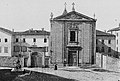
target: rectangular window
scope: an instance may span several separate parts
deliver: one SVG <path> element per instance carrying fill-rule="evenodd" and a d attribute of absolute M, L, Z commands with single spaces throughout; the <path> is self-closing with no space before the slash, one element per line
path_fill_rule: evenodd
<path fill-rule="evenodd" d="M 118 43 L 118 38 L 117 40 L 117 45 Z"/>
<path fill-rule="evenodd" d="M 108 53 L 112 52 L 111 51 L 111 47 L 108 47 Z"/>
<path fill-rule="evenodd" d="M 96 39 L 96 44 L 98 44 L 98 39 Z"/>
<path fill-rule="evenodd" d="M 75 31 L 70 31 L 70 40 L 71 42 L 75 42 Z"/>
<path fill-rule="evenodd" d="M 117 32 L 117 36 L 118 38 L 118 34 Z"/>
<path fill-rule="evenodd" d="M 20 52 L 20 46 L 14 46 L 14 52 Z"/>
<path fill-rule="evenodd" d="M 16 42 L 19 42 L 19 40 L 20 39 L 16 38 Z"/>
<path fill-rule="evenodd" d="M 23 38 L 23 42 L 26 42 L 25 38 Z"/>
<path fill-rule="evenodd" d="M 111 40 L 108 40 L 108 44 L 111 44 Z"/>
<path fill-rule="evenodd" d="M 96 47 L 96 52 L 99 52 L 99 47 Z"/>
<path fill-rule="evenodd" d="M 2 53 L 2 47 L 0 47 L 0 53 Z"/>
<path fill-rule="evenodd" d="M 33 42 L 36 42 L 36 38 L 33 38 Z"/>
<path fill-rule="evenodd" d="M 104 40 L 102 40 L 102 44 L 104 44 Z"/>
<path fill-rule="evenodd" d="M 52 41 L 51 43 L 51 48 L 52 46 Z"/>
<path fill-rule="evenodd" d="M 117 48 L 117 53 L 118 51 L 118 46 Z"/>
<path fill-rule="evenodd" d="M 48 42 L 47 41 L 47 38 L 44 38 L 44 43 Z"/>
<path fill-rule="evenodd" d="M 22 46 L 21 52 L 22 51 L 23 52 L 27 52 L 27 47 L 26 46 Z"/>
<path fill-rule="evenodd" d="M 4 47 L 4 53 L 8 53 L 8 47 Z"/>
<path fill-rule="evenodd" d="M 104 49 L 104 47 L 102 47 L 101 52 L 102 52 L 106 51 Z"/>
<path fill-rule="evenodd" d="M 7 39 L 7 38 L 5 38 L 5 42 L 9 41 Z"/>

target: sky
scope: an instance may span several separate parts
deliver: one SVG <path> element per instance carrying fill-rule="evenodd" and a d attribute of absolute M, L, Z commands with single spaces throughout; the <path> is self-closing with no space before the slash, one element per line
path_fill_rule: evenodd
<path fill-rule="evenodd" d="M 33 28 L 33 29 L 37 29 L 46 28 L 44 29 L 50 31 L 50 13 L 52 12 L 54 16 L 55 17 L 61 15 L 63 12 L 65 7 L 64 4 L 66 1 L 67 5 L 66 7 L 68 12 L 72 11 L 72 4 L 74 1 L 75 5 L 75 10 L 78 12 L 93 18 L 94 12 L 96 16 L 95 18 L 97 19 L 96 25 L 96 29 L 103 30 L 108 30 L 112 28 L 118 27 L 120 22 L 120 0 L 0 0 L 0 27 L 3 27 L 11 30 L 13 29 L 16 31 L 24 31 Z"/>

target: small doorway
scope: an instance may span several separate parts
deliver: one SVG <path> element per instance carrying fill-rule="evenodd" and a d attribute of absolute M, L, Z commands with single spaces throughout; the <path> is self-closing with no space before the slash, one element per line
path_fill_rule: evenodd
<path fill-rule="evenodd" d="M 37 65 L 37 57 L 38 53 L 37 52 L 33 52 L 31 56 L 31 67 L 36 67 Z"/>
<path fill-rule="evenodd" d="M 77 54 L 76 53 L 78 52 L 74 51 L 68 51 L 68 65 L 71 66 L 77 66 Z"/>
<path fill-rule="evenodd" d="M 27 64 L 28 58 L 24 58 L 24 67 L 27 67 Z"/>

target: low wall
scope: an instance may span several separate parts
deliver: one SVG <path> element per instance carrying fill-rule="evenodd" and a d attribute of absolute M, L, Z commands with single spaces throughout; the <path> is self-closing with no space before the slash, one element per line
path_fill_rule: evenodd
<path fill-rule="evenodd" d="M 120 71 L 120 59 L 118 59 L 116 58 L 103 55 L 100 53 L 96 53 L 96 65 L 104 69 L 110 70 L 113 71 Z"/>
<path fill-rule="evenodd" d="M 120 59 L 109 57 L 107 57 L 106 60 L 106 69 L 114 71 L 119 71 L 120 69 L 119 62 L 120 64 Z"/>
<path fill-rule="evenodd" d="M 96 64 L 98 67 L 102 67 L 101 62 L 101 54 L 100 53 L 96 53 Z"/>
<path fill-rule="evenodd" d="M 15 64 L 13 64 L 17 61 L 17 57 L 12 57 L 4 56 L 0 56 L 0 67 L 15 67 Z"/>

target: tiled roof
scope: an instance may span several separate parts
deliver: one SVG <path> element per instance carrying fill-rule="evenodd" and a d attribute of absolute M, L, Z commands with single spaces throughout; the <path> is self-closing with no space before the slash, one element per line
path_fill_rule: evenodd
<path fill-rule="evenodd" d="M 0 27 L 0 30 L 8 33 L 14 35 L 50 35 L 50 32 L 43 30 L 35 30 L 31 29 L 23 32 L 13 32 L 7 29 Z"/>
<path fill-rule="evenodd" d="M 108 33 L 98 30 L 96 30 L 96 36 L 111 36 L 115 37 L 115 35 Z"/>
<path fill-rule="evenodd" d="M 108 32 L 115 31 L 119 31 L 120 29 L 120 27 L 118 27 L 108 30 Z"/>
<path fill-rule="evenodd" d="M 41 30 L 26 30 L 28 31 L 20 32 L 14 32 L 15 35 L 50 35 L 50 32 Z"/>
<path fill-rule="evenodd" d="M 0 31 L 1 30 L 10 34 L 13 34 L 13 32 L 7 29 L 0 27 Z"/>

